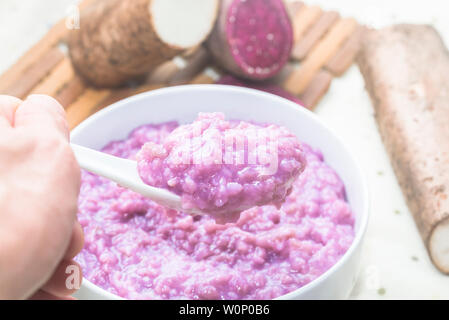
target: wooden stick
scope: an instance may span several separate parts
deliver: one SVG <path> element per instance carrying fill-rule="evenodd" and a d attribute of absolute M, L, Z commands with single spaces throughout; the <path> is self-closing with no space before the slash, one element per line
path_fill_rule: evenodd
<path fill-rule="evenodd" d="M 339 20 L 336 24 L 317 46 L 311 52 L 301 65 L 299 69 L 292 73 L 284 83 L 284 88 L 293 94 L 299 95 L 299 94 L 303 93 L 315 75 L 329 60 L 336 52 L 341 44 L 351 35 L 357 26 L 357 22 L 351 18 Z"/>
<path fill-rule="evenodd" d="M 319 19 L 322 13 L 322 9 L 317 6 L 309 6 L 303 5 L 299 10 L 294 17 L 292 23 L 293 21 L 294 38 L 294 42 L 298 42 L 309 28 L 312 25 Z"/>
<path fill-rule="evenodd" d="M 345 43 L 329 61 L 326 65 L 325 68 L 337 76 L 342 76 L 353 63 L 357 54 L 360 50 L 361 42 L 363 34 L 366 30 L 366 28 L 362 26 L 358 26 L 356 30 L 349 38 Z"/>
<path fill-rule="evenodd" d="M 297 42 L 294 47 L 292 54 L 293 58 L 300 60 L 304 59 L 310 51 L 328 31 L 338 20 L 340 16 L 337 12 L 332 11 L 330 12 L 325 12 L 311 28 L 305 33 L 304 37 Z"/>
<path fill-rule="evenodd" d="M 108 106 L 118 101 L 137 94 L 158 89 L 165 87 L 165 84 L 154 84 L 145 84 L 140 86 L 136 88 L 126 88 L 112 91 L 108 96 L 97 105 L 96 111 Z"/>
<path fill-rule="evenodd" d="M 190 83 L 191 84 L 211 84 L 215 83 L 215 80 L 208 75 L 204 73 L 202 73 L 194 78 Z"/>
<path fill-rule="evenodd" d="M 65 58 L 58 64 L 44 80 L 31 91 L 32 94 L 44 94 L 48 95 L 53 96 L 57 93 L 59 89 L 67 84 L 75 75 L 73 68 L 71 64 L 70 59 Z"/>
<path fill-rule="evenodd" d="M 290 1 L 288 2 L 287 3 L 287 9 L 291 19 L 293 20 L 298 12 L 304 5 L 305 4 L 301 1 Z"/>
<path fill-rule="evenodd" d="M 20 78 L 17 79 L 8 86 L 2 93 L 17 97 L 22 99 L 51 71 L 64 57 L 63 53 L 57 48 L 54 48 L 49 51 L 42 57 L 36 61 L 34 65 L 22 73 Z"/>
<path fill-rule="evenodd" d="M 4 92 L 7 93 L 11 91 L 11 87 L 22 79 L 24 79 L 24 73 L 29 69 L 40 69 L 36 64 L 41 64 L 43 59 L 47 56 L 49 51 L 67 34 L 68 30 L 65 25 L 65 21 L 61 20 L 37 43 L 28 51 L 10 68 L 0 77 L 0 92 Z"/>
<path fill-rule="evenodd" d="M 110 90 L 101 90 L 87 89 L 77 100 L 68 107 L 66 111 L 70 129 L 72 129 L 93 113 L 98 104 L 110 94 Z"/>
<path fill-rule="evenodd" d="M 300 99 L 308 109 L 313 109 L 318 103 L 328 90 L 331 84 L 333 77 L 328 71 L 322 70 L 316 74 L 306 89 L 299 97 Z"/>
<path fill-rule="evenodd" d="M 67 107 L 73 103 L 84 91 L 86 87 L 86 86 L 83 80 L 79 77 L 75 75 L 75 76 L 71 81 L 67 83 L 56 93 L 55 98 L 57 100 L 60 102 L 62 106 Z"/>
<path fill-rule="evenodd" d="M 209 67 L 205 69 L 205 71 L 195 77 L 190 83 L 191 84 L 213 84 L 220 78 L 220 74 L 215 68 Z"/>
<path fill-rule="evenodd" d="M 153 84 L 146 84 L 135 88 L 128 88 L 116 90 L 100 90 L 88 89 L 73 103 L 67 108 L 67 116 L 69 123 L 70 129 L 72 129 L 91 115 L 105 107 L 113 103 L 130 96 L 152 90 L 158 89 L 165 86 L 161 84 L 157 85 Z"/>

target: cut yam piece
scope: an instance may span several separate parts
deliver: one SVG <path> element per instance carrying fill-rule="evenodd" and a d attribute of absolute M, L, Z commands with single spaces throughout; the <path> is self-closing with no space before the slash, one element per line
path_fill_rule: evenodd
<path fill-rule="evenodd" d="M 449 54 L 440 36 L 433 27 L 421 25 L 397 25 L 379 30 L 369 30 L 364 33 L 361 50 L 358 61 L 375 109 L 377 122 L 394 170 L 420 233 L 435 266 L 444 273 L 449 274 L 449 130 L 448 122 L 449 116 Z"/>
<path fill-rule="evenodd" d="M 284 98 L 296 103 L 301 106 L 304 106 L 303 102 L 299 99 L 293 95 L 289 93 L 277 85 L 269 83 L 265 83 L 244 81 L 228 75 L 224 76 L 216 82 L 217 84 L 230 85 L 244 87 L 258 90 L 277 95 Z"/>
<path fill-rule="evenodd" d="M 437 267 L 444 273 L 449 274 L 449 218 L 446 218 L 438 223 L 433 231 L 430 236 L 428 245 L 430 252 L 432 260 Z"/>
<path fill-rule="evenodd" d="M 155 33 L 162 42 L 173 47 L 187 49 L 194 47 L 198 45 L 205 40 L 214 26 L 218 8 L 218 1 L 212 0 L 148 0 L 150 14 L 154 28 Z"/>
<path fill-rule="evenodd" d="M 82 28 L 70 32 L 69 43 L 70 55 L 77 71 L 91 84 L 98 87 L 116 87 L 130 80 L 140 77 L 154 69 L 159 65 L 193 47 L 197 46 L 205 40 L 214 26 L 219 4 L 219 0 L 135 0 L 131 1 L 109 0 L 99 0 L 81 12 Z"/>
<path fill-rule="evenodd" d="M 293 42 L 293 31 L 289 16 L 282 0 L 223 0 L 220 13 L 216 24 L 207 44 L 218 65 L 227 71 L 239 77 L 254 80 L 263 80 L 275 76 L 289 60 Z"/>

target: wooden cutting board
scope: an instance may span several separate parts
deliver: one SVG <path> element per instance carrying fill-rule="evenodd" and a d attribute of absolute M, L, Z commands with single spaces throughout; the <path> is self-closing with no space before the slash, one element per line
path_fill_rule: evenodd
<path fill-rule="evenodd" d="M 66 26 L 66 20 L 61 20 L 50 29 L 48 33 L 0 77 L 0 93 L 15 96 L 23 99 L 30 94 L 36 93 L 50 95 L 57 99 L 66 109 L 70 127 L 73 128 L 86 118 L 97 111 L 123 98 L 147 91 L 169 86 L 187 84 L 208 84 L 216 82 L 224 73 L 214 65 L 207 51 L 201 47 L 192 50 L 162 65 L 146 78 L 143 82 L 116 89 L 99 89 L 87 86 L 74 71 L 67 53 L 66 40 L 70 31 Z M 313 109 L 327 91 L 334 77 L 339 77 L 351 66 L 359 49 L 361 36 L 364 30 L 354 19 L 341 17 L 336 11 L 323 11 L 319 6 L 309 6 L 299 1 L 287 2 L 293 23 L 295 41 L 291 61 L 276 79 L 272 80 L 291 93 L 299 97 L 307 108 Z M 92 4 L 95 0 L 84 0 L 79 4 L 80 10 Z"/>

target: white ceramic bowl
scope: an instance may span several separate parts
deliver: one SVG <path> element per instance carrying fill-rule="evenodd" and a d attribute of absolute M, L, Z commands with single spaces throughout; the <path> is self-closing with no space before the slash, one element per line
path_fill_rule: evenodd
<path fill-rule="evenodd" d="M 157 123 L 175 120 L 181 123 L 188 123 L 194 120 L 199 112 L 224 112 L 228 119 L 238 119 L 272 123 L 285 126 L 297 135 L 299 139 L 322 151 L 326 162 L 336 170 L 346 186 L 347 197 L 356 217 L 355 231 L 356 235 L 353 244 L 341 259 L 330 269 L 318 278 L 302 288 L 280 297 L 280 299 L 342 299 L 347 298 L 355 283 L 359 268 L 362 242 L 368 221 L 369 205 L 367 186 L 359 166 L 342 141 L 318 119 L 315 114 L 285 99 L 255 90 L 229 86 L 213 85 L 188 85 L 161 89 L 137 95 L 116 103 L 90 117 L 73 130 L 71 136 L 72 142 L 96 149 L 100 149 L 112 140 L 125 139 L 134 128 L 147 123 Z M 119 297 L 104 290 L 84 279 L 81 288 L 76 296 L 82 299 L 118 299 Z"/>

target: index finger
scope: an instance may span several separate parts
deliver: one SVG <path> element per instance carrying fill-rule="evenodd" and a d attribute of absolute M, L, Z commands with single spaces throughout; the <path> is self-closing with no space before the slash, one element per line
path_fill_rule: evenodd
<path fill-rule="evenodd" d="M 22 102 L 20 99 L 13 97 L 5 95 L 0 95 L 0 128 L 3 127 L 12 127 L 14 124 L 14 118 L 15 112 L 17 108 Z"/>
<path fill-rule="evenodd" d="M 18 106 L 15 115 L 14 127 L 25 127 L 32 128 L 39 130 L 49 128 L 55 129 L 68 138 L 69 136 L 69 128 L 67 123 L 64 109 L 57 101 L 49 96 L 43 95 L 31 95 L 22 103 Z"/>

